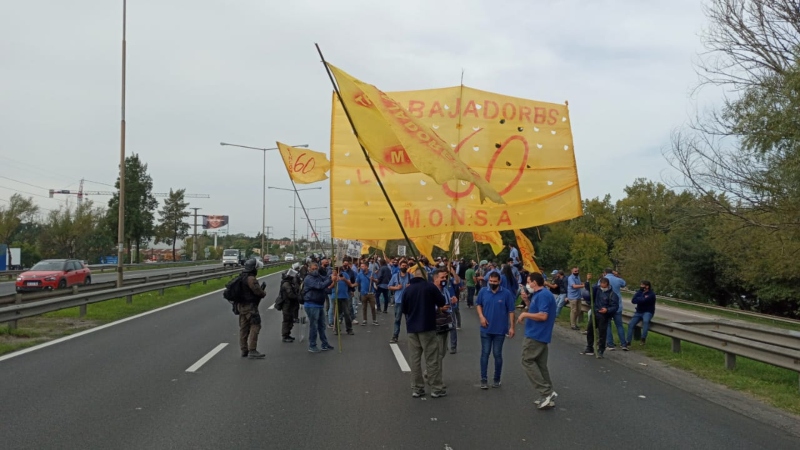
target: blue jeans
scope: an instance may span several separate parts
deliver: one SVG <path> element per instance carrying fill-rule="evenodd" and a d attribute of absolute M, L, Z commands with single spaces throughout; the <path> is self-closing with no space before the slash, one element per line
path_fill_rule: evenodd
<path fill-rule="evenodd" d="M 495 364 L 494 373 L 494 381 L 499 382 L 501 378 L 502 366 L 503 364 L 502 353 L 504 341 L 506 336 L 497 334 L 488 334 L 481 332 L 481 357 L 480 362 L 481 380 L 487 380 L 488 364 L 490 352 L 493 354 Z"/>
<path fill-rule="evenodd" d="M 613 319 L 613 324 L 616 325 L 618 337 L 622 346 L 626 346 L 625 335 L 625 331 L 623 325 L 622 316 L 622 312 L 621 307 L 618 312 L 614 314 Z M 607 326 L 607 342 L 606 340 L 607 347 L 615 347 L 613 336 L 612 321 L 610 320 Z"/>
<path fill-rule="evenodd" d="M 316 348 L 317 342 L 317 336 L 318 334 L 323 348 L 329 346 L 325 331 L 326 328 L 323 308 L 317 307 L 311 307 L 305 306 L 304 308 L 309 320 L 309 348 Z"/>
<path fill-rule="evenodd" d="M 394 323 L 393 338 L 398 338 L 400 332 L 400 328 L 402 317 L 402 303 L 398 303 L 396 302 L 394 306 Z"/>
<path fill-rule="evenodd" d="M 641 321 L 642 323 L 642 329 L 641 338 L 643 341 L 646 339 L 649 328 L 650 322 L 653 316 L 653 313 L 646 312 L 644 313 L 635 312 L 630 321 L 628 325 L 627 342 L 632 342 L 633 331 L 636 325 Z"/>
<path fill-rule="evenodd" d="M 565 304 L 566 300 L 566 294 L 559 294 L 556 299 L 557 310 L 556 311 L 556 317 L 558 317 Z"/>

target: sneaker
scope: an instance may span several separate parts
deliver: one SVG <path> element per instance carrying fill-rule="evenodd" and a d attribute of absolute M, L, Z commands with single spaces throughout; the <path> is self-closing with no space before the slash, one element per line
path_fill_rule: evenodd
<path fill-rule="evenodd" d="M 457 352 L 456 348 L 452 348 L 450 351 L 450 354 L 456 354 Z"/>
<path fill-rule="evenodd" d="M 424 390 L 418 390 L 420 391 L 416 391 L 412 392 L 412 396 L 413 398 L 417 398 L 424 397 L 426 394 Z"/>
<path fill-rule="evenodd" d="M 613 351 L 617 348 L 615 346 L 611 346 L 607 345 L 606 349 L 609 351 Z"/>
<path fill-rule="evenodd" d="M 549 395 L 541 399 L 541 401 L 536 405 L 538 405 L 538 409 L 544 409 L 549 408 L 554 406 L 554 402 L 558 395 L 555 391 L 552 391 Z"/>
<path fill-rule="evenodd" d="M 447 394 L 446 390 L 440 390 L 442 391 L 434 392 L 431 395 L 431 397 L 436 398 L 438 398 L 446 396 Z"/>
<path fill-rule="evenodd" d="M 326 346 L 322 346 L 322 351 L 324 351 L 333 350 L 334 348 L 333 346 L 329 345 L 324 345 Z"/>
<path fill-rule="evenodd" d="M 537 404 L 537 409 L 541 410 L 545 410 L 554 408 L 556 403 L 552 401 L 544 403 L 543 401 Z"/>
<path fill-rule="evenodd" d="M 333 329 L 334 328 L 333 324 L 329 324 L 328 327 L 329 329 Z"/>
<path fill-rule="evenodd" d="M 643 346 L 647 345 L 646 344 L 646 340 L 644 339 L 643 339 L 640 341 L 640 345 Z"/>
<path fill-rule="evenodd" d="M 294 341 L 293 339 L 287 338 L 286 337 L 282 339 L 282 342 L 285 343 L 293 343 Z"/>
<path fill-rule="evenodd" d="M 286 337 L 289 339 L 293 341 L 297 340 L 294 338 L 296 337 L 294 337 L 290 335 L 291 336 Z"/>
<path fill-rule="evenodd" d="M 345 333 L 348 335 L 354 335 L 354 333 L 352 329 L 350 330 L 349 330 Z"/>
<path fill-rule="evenodd" d="M 571 329 L 576 331 L 579 330 L 579 327 L 575 326 L 571 326 Z"/>
<path fill-rule="evenodd" d="M 544 398 L 540 398 L 534 401 L 535 406 L 536 405 L 539 406 L 543 402 Z"/>
<path fill-rule="evenodd" d="M 604 357 L 604 351 L 602 350 L 598 352 L 597 358 L 599 359 L 603 359 Z"/>
<path fill-rule="evenodd" d="M 623 346 L 620 348 L 624 351 L 629 351 L 629 350 L 628 346 Z"/>
<path fill-rule="evenodd" d="M 492 385 L 492 388 L 500 388 L 501 386 L 501 382 L 499 381 L 494 381 Z"/>
<path fill-rule="evenodd" d="M 367 322 L 366 321 L 362 321 L 361 326 L 366 326 L 367 324 Z"/>
<path fill-rule="evenodd" d="M 352 323 L 354 324 L 358 324 L 359 323 L 358 321 L 354 319 L 353 321 L 352 319 Z"/>
<path fill-rule="evenodd" d="M 318 353 L 321 351 L 316 347 L 309 347 L 308 350 L 309 352 L 314 353 Z"/>
<path fill-rule="evenodd" d="M 461 330 L 461 327 L 459 326 L 455 329 L 460 330 Z"/>
<path fill-rule="evenodd" d="M 583 351 L 579 353 L 582 355 L 594 356 L 595 354 L 593 349 L 589 348 L 588 348 Z"/>
<path fill-rule="evenodd" d="M 489 386 L 487 380 L 481 380 L 480 385 L 480 389 L 485 390 L 487 390 Z"/>
<path fill-rule="evenodd" d="M 241 357 L 247 357 L 249 352 L 248 350 L 242 350 L 241 353 Z"/>
<path fill-rule="evenodd" d="M 396 337 L 394 337 L 390 339 L 390 343 L 396 343 L 398 342 L 398 338 Z"/>
<path fill-rule="evenodd" d="M 374 325 L 372 326 L 378 326 L 379 324 L 379 322 L 378 321 L 374 321 L 372 324 Z"/>
<path fill-rule="evenodd" d="M 261 359 L 265 358 L 266 355 L 255 350 L 251 350 L 250 352 L 249 350 L 248 357 L 250 359 Z"/>

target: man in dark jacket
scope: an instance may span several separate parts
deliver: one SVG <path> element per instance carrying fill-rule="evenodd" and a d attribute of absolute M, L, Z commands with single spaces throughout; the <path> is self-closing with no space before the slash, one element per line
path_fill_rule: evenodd
<path fill-rule="evenodd" d="M 633 295 L 632 303 L 637 307 L 628 325 L 627 340 L 628 345 L 631 345 L 633 330 L 641 320 L 642 324 L 641 345 L 645 345 L 646 338 L 649 328 L 650 322 L 655 312 L 656 296 L 652 291 L 652 287 L 650 281 L 644 280 L 640 282 L 640 289 Z"/>
<path fill-rule="evenodd" d="M 382 312 L 387 313 L 390 300 L 388 286 L 391 280 L 392 276 L 391 270 L 388 266 L 386 260 L 381 260 L 379 269 L 376 275 L 377 279 L 377 287 L 376 296 L 377 310 L 381 312 L 381 297 L 383 296 L 384 300 Z"/>
<path fill-rule="evenodd" d="M 327 297 L 327 291 L 333 287 L 336 281 L 336 274 L 327 275 L 320 271 L 319 264 L 312 261 L 309 265 L 309 270 L 307 275 L 303 281 L 303 290 L 304 308 L 309 320 L 309 352 L 316 353 L 320 351 L 317 347 L 317 335 L 319 335 L 322 351 L 334 349 L 328 342 L 325 331 L 325 315 L 323 310 Z"/>
<path fill-rule="evenodd" d="M 421 266 L 415 266 L 411 268 L 413 277 L 410 281 L 403 294 L 401 306 L 402 312 L 406 317 L 406 324 L 408 336 L 408 343 L 411 365 L 411 379 L 412 397 L 418 398 L 425 395 L 425 382 L 421 365 L 424 354 L 428 377 L 428 382 L 432 390 L 432 397 L 437 398 L 446 395 L 442 379 L 439 354 L 441 350 L 440 341 L 436 333 L 436 317 L 437 311 L 448 312 L 449 306 L 441 292 L 434 284 L 427 281 L 427 271 Z"/>
<path fill-rule="evenodd" d="M 261 319 L 258 308 L 260 302 L 267 294 L 264 292 L 265 284 L 259 285 L 257 277 L 257 263 L 255 259 L 249 259 L 244 263 L 242 277 L 244 277 L 245 285 L 242 291 L 242 297 L 234 303 L 239 312 L 239 325 L 240 331 L 239 336 L 241 353 L 242 357 L 247 357 L 251 359 L 259 359 L 266 356 L 256 350 L 258 337 L 261 327 Z"/>
<path fill-rule="evenodd" d="M 621 305 L 619 297 L 613 291 L 607 278 L 604 277 L 599 280 L 599 286 L 593 287 L 594 303 L 594 310 L 590 312 L 590 319 L 587 328 L 587 345 L 585 350 L 580 354 L 590 355 L 594 355 L 594 346 L 595 328 L 597 328 L 598 336 L 598 357 L 603 359 L 606 346 L 607 326 L 609 322 Z"/>
<path fill-rule="evenodd" d="M 282 326 L 282 342 L 287 343 L 292 343 L 296 339 L 290 335 L 294 324 L 295 317 L 299 310 L 301 297 L 299 273 L 293 268 L 283 274 L 280 287 L 280 299 L 282 302 L 281 310 L 283 315 Z"/>

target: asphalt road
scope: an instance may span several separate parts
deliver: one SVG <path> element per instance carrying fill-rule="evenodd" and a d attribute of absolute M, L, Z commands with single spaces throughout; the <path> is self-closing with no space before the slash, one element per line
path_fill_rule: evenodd
<path fill-rule="evenodd" d="M 268 280 L 268 296 L 261 308 L 264 325 L 258 348 L 269 356 L 264 360 L 250 360 L 239 357 L 236 320 L 220 292 L 11 358 L 0 358 L 0 440 L 4 448 L 215 449 L 240 448 L 297 449 L 314 448 L 341 449 L 351 448 L 424 449 L 615 448 L 632 446 L 654 449 L 744 449 L 749 448 L 798 449 L 800 440 L 775 427 L 709 401 L 614 361 L 625 353 L 601 360 L 579 355 L 579 346 L 560 329 L 550 347 L 550 369 L 559 395 L 556 409 L 540 412 L 533 407 L 534 392 L 520 365 L 521 335 L 507 341 L 502 389 L 478 390 L 479 349 L 478 326 L 474 310 L 462 309 L 464 324 L 459 337 L 459 354 L 446 356 L 444 363 L 448 397 L 422 400 L 410 397 L 409 374 L 402 371 L 389 345 L 391 314 L 380 315 L 380 326 L 355 326 L 355 336 L 342 336 L 341 343 L 329 336 L 337 351 L 309 354 L 304 343 L 280 343 L 280 313 L 268 309 L 277 290 L 278 275 Z M 192 374 L 186 370 L 223 342 L 229 344 Z M 405 331 L 401 332 L 400 347 L 407 355 Z"/>
<path fill-rule="evenodd" d="M 189 271 L 220 267 L 221 263 L 193 266 L 171 267 L 158 269 L 140 270 L 128 271 L 124 272 L 124 279 L 166 274 L 171 273 L 179 273 Z M 103 272 L 93 271 L 92 276 L 92 283 L 98 283 L 116 281 L 116 272 L 107 269 Z M 0 283 L 0 296 L 15 293 L 15 281 Z"/>

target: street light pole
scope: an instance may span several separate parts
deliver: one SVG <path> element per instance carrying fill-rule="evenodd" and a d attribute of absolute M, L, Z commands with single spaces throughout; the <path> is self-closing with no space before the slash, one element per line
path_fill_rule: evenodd
<path fill-rule="evenodd" d="M 318 190 L 322 187 L 318 187 L 299 189 L 292 189 L 276 187 L 270 186 L 269 189 L 274 189 L 287 191 L 295 193 L 293 197 L 294 201 L 293 200 L 294 206 L 291 207 L 296 209 L 296 201 L 297 197 L 299 191 L 312 190 Z M 296 216 L 293 210 L 293 251 L 296 255 Z"/>
<path fill-rule="evenodd" d="M 261 253 L 261 257 L 263 258 L 265 254 L 265 234 L 266 230 L 265 219 L 266 215 L 265 211 L 266 199 L 266 152 L 269 151 L 279 150 L 279 148 L 261 148 L 241 145 L 222 142 L 220 142 L 220 146 L 230 146 L 242 148 L 262 151 L 263 155 L 263 167 L 262 176 L 263 180 L 262 201 L 262 220 Z M 307 148 L 308 144 L 294 145 L 293 147 L 298 147 Z"/>
<path fill-rule="evenodd" d="M 126 122 L 125 117 L 126 95 L 126 21 L 127 1 L 123 0 L 122 53 L 121 104 L 120 152 L 119 179 L 118 229 L 117 278 L 116 282 L 117 287 L 122 287 L 123 283 L 124 241 L 125 227 L 124 222 L 125 216 L 124 212 L 125 208 L 125 150 Z"/>
<path fill-rule="evenodd" d="M 304 208 L 299 208 L 296 206 L 292 206 L 289 208 L 293 208 L 293 219 L 294 223 L 293 227 L 296 226 L 296 210 L 298 209 L 302 209 Z M 322 209 L 327 209 L 327 207 L 314 207 L 312 208 L 305 208 L 306 212 L 311 210 Z M 308 231 L 308 225 L 310 221 L 310 218 L 308 223 L 307 221 L 307 233 Z M 294 197 L 296 204 L 296 200 L 297 196 Z M 295 254 L 296 252 L 296 244 L 295 246 Z M 308 239 L 308 236 L 306 236 L 306 239 Z"/>

